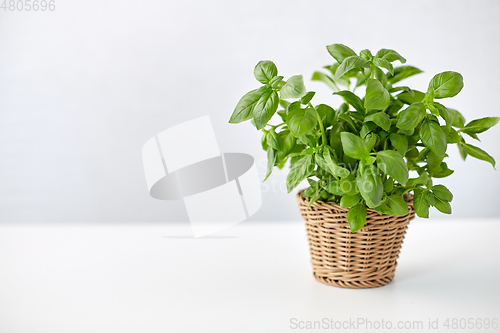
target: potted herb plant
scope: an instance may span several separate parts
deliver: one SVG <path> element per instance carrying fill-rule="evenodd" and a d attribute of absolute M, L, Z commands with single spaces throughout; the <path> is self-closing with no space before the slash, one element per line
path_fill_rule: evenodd
<path fill-rule="evenodd" d="M 310 186 L 297 194 L 300 211 L 306 223 L 314 275 L 322 283 L 347 288 L 364 288 L 385 285 L 393 279 L 398 256 L 409 221 L 416 215 L 427 219 L 430 206 L 450 215 L 453 195 L 444 185 L 436 184 L 435 179 L 450 176 L 453 172 L 444 161 L 448 145 L 456 145 L 464 161 L 468 155 L 495 165 L 495 160 L 487 152 L 465 141 L 467 137 L 478 140 L 478 135 L 497 124 L 500 117 L 487 117 L 467 122 L 459 111 L 445 107 L 439 100 L 457 95 L 463 89 L 463 76 L 456 72 L 448 71 L 435 75 L 430 82 L 425 93 L 398 83 L 404 79 L 422 72 L 418 68 L 406 65 L 394 67 L 393 62 L 405 63 L 406 59 L 394 50 L 381 49 L 374 55 L 367 49 L 358 54 L 343 44 L 334 44 L 326 47 L 336 63 L 324 67 L 327 73 L 316 71 L 311 79 L 325 82 L 344 102 L 336 108 L 325 104 L 312 105 L 315 92 L 305 90 L 302 74 L 283 79 L 272 61 L 261 61 L 255 67 L 254 76 L 261 83 L 260 87 L 245 94 L 238 103 L 229 121 L 235 123 L 251 120 L 257 129 L 263 131 L 262 148 L 267 151 L 268 162 L 266 180 L 275 166 L 282 169 L 289 160 L 290 168 L 286 182 L 288 192 L 292 191 L 306 178 Z M 270 123 L 276 113 L 282 120 Z"/>

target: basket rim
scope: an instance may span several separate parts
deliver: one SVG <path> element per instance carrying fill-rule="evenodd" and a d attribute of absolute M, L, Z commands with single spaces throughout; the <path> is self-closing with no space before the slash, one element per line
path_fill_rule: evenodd
<path fill-rule="evenodd" d="M 334 208 L 339 211 L 346 212 L 351 208 L 341 208 L 340 205 L 332 201 L 317 200 L 310 205 L 313 207 L 319 207 L 327 205 Z M 303 196 L 305 189 L 301 189 L 296 195 L 297 200 L 300 204 L 304 204 L 308 206 L 310 199 Z M 408 193 L 403 197 L 409 208 L 411 213 L 411 208 L 414 208 L 413 202 L 414 196 Z M 367 206 L 367 213 L 372 213 L 389 216 L 397 216 L 393 214 L 392 215 L 384 214 L 380 213 L 373 209 Z"/>

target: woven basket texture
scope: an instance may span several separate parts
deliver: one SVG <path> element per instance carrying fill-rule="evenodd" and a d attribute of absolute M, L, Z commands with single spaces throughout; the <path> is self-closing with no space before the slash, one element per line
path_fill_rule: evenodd
<path fill-rule="evenodd" d="M 364 227 L 355 233 L 351 232 L 346 216 L 348 209 L 344 209 L 334 202 L 315 201 L 307 210 L 309 199 L 303 197 L 303 190 L 296 195 L 300 212 L 305 221 L 310 251 L 314 277 L 319 281 L 328 285 L 345 288 L 371 288 L 385 285 L 393 279 L 401 246 L 409 223 L 415 216 L 412 196 L 405 197 L 409 210 L 409 214 L 404 216 L 388 215 L 381 214 L 371 209 L 368 209 L 367 221 Z"/>

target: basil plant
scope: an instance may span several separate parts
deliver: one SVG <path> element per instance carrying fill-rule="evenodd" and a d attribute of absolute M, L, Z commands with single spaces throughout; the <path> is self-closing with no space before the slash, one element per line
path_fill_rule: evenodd
<path fill-rule="evenodd" d="M 435 75 L 430 82 L 425 93 L 400 84 L 402 80 L 423 72 L 418 68 L 406 65 L 395 67 L 394 62 L 406 63 L 406 59 L 394 50 L 381 49 L 374 55 L 367 49 L 358 54 L 343 44 L 334 44 L 326 47 L 336 63 L 324 67 L 325 72 L 314 72 L 312 80 L 325 82 L 344 102 L 336 108 L 325 104 L 312 104 L 315 92 L 306 90 L 302 75 L 292 76 L 286 80 L 278 74 L 277 66 L 272 61 L 259 61 L 254 70 L 254 77 L 263 85 L 243 95 L 228 122 L 235 123 L 251 120 L 257 129 L 263 131 L 262 148 L 267 151 L 267 179 L 275 166 L 282 169 L 289 160 L 290 168 L 286 182 L 289 193 L 307 178 L 309 186 L 303 193 L 312 203 L 318 200 L 337 202 L 343 208 L 348 208 L 347 217 L 352 233 L 364 227 L 368 207 L 382 214 L 403 216 L 410 213 L 403 196 L 407 193 L 414 194 L 414 208 L 418 216 L 428 218 L 430 206 L 450 215 L 453 195 L 445 186 L 435 183 L 434 179 L 447 177 L 453 173 L 445 161 L 448 145 L 456 145 L 464 161 L 468 155 L 495 165 L 495 159 L 479 147 L 466 142 L 464 135 L 479 141 L 477 135 L 497 124 L 500 117 L 487 117 L 467 122 L 460 112 L 442 105 L 439 101 L 456 95 L 463 89 L 463 76 L 456 72 L 448 71 Z M 281 123 L 269 123 L 276 112 L 281 119 Z"/>

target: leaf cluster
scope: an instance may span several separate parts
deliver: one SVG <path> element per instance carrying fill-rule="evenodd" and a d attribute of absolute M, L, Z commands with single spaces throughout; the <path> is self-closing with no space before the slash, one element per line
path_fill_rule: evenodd
<path fill-rule="evenodd" d="M 287 189 L 289 193 L 307 178 L 310 186 L 304 191 L 304 196 L 310 198 L 310 204 L 318 200 L 332 201 L 349 210 L 347 216 L 352 232 L 358 231 L 366 224 L 367 206 L 382 214 L 405 216 L 409 212 L 404 196 L 411 192 L 414 196 L 414 206 L 418 216 L 428 218 L 430 206 L 450 215 L 453 195 L 444 185 L 434 184 L 435 179 L 447 177 L 453 173 L 445 161 L 448 145 L 456 145 L 463 159 L 469 156 L 488 162 L 495 168 L 495 159 L 479 147 L 466 142 L 465 135 L 479 141 L 478 135 L 497 124 L 500 117 L 487 117 L 467 122 L 460 112 L 442 105 L 439 100 L 456 96 L 463 89 L 463 76 L 457 72 L 447 71 L 434 75 L 425 93 L 400 84 L 402 80 L 423 72 L 416 67 L 405 65 L 406 59 L 394 50 L 381 49 L 374 55 L 367 49 L 358 54 L 343 44 L 332 44 L 326 49 L 336 62 L 313 74 L 312 80 L 322 81 L 344 100 L 337 109 L 325 104 L 312 105 L 315 92 L 307 91 L 301 75 L 292 76 L 285 81 L 283 76 L 278 76 L 277 66 L 271 61 L 259 61 L 254 70 L 254 76 L 262 85 L 244 95 L 237 104 L 229 123 L 239 123 L 250 119 L 262 133 L 262 148 L 267 151 L 268 163 L 266 179 L 275 167 L 283 168 L 288 161 L 290 168 L 287 178 Z M 270 122 L 276 113 L 282 122 L 274 126 Z M 395 67 L 395 61 L 402 64 Z M 362 90 L 358 97 L 356 90 Z"/>

